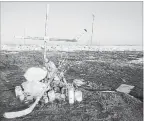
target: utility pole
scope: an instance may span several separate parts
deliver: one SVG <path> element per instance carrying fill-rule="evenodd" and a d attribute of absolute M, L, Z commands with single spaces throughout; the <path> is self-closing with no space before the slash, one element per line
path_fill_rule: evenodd
<path fill-rule="evenodd" d="M 25 41 L 25 27 L 24 30 L 24 46 L 26 44 Z"/>
<path fill-rule="evenodd" d="M 95 15 L 93 13 L 92 15 L 93 19 L 92 24 L 92 29 L 91 40 L 90 45 L 92 45 L 93 33 L 93 28 Z"/>

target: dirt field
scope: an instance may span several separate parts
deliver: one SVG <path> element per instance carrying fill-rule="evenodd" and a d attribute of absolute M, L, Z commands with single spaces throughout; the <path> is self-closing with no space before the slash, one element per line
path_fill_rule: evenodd
<path fill-rule="evenodd" d="M 94 52 L 81 51 L 77 52 L 48 52 L 47 57 L 52 61 L 58 66 L 58 62 L 65 58 L 67 60 L 65 68 L 70 66 L 65 75 L 68 82 L 70 82 L 76 78 L 83 78 L 87 82 L 92 84 L 92 87 L 82 87 L 83 95 L 83 101 L 80 103 L 76 103 L 73 105 L 69 105 L 68 101 L 64 102 L 55 102 L 52 104 L 48 104 L 43 107 L 38 105 L 30 115 L 23 117 L 9 120 L 2 117 L 3 113 L 7 111 L 15 111 L 25 109 L 27 106 L 19 102 L 16 98 L 14 92 L 14 87 L 21 84 L 24 81 L 26 81 L 23 75 L 28 68 L 34 66 L 43 66 L 42 52 L 20 52 L 16 53 L 3 51 L 0 58 L 0 119 L 2 121 L 63 121 L 142 121 L 143 115 L 142 109 L 143 89 L 143 67 L 142 63 L 138 62 L 134 64 L 132 60 L 136 60 L 143 57 L 142 52 L 131 51 L 115 52 L 107 52 L 109 51 L 101 52 L 100 51 Z M 127 84 L 135 86 L 131 93 L 132 96 L 123 93 L 117 92 L 110 93 L 97 91 L 100 90 L 114 90 L 122 84 Z"/>

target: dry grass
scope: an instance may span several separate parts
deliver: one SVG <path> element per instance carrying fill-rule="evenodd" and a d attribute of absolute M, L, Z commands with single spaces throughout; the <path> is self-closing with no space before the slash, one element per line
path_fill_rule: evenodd
<path fill-rule="evenodd" d="M 142 88 L 143 82 L 143 74 L 142 63 L 133 64 L 128 62 L 139 58 L 143 57 L 142 52 L 134 52 L 130 51 L 124 52 L 92 52 L 80 51 L 78 52 L 69 52 L 71 53 L 63 52 L 48 52 L 47 56 L 58 66 L 59 61 L 66 57 L 67 62 L 65 68 L 71 65 L 67 72 L 65 76 L 68 81 L 69 82 L 76 78 L 82 78 L 93 85 L 90 90 L 90 86 L 85 89 L 82 89 L 84 96 L 84 100 L 80 103 L 76 103 L 70 106 L 67 101 L 65 102 L 55 102 L 52 104 L 48 104 L 43 107 L 42 108 L 39 104 L 30 115 L 23 117 L 10 120 L 13 121 L 27 121 L 31 120 L 38 121 L 91 121 L 142 121 L 142 103 L 137 99 L 142 100 L 143 96 L 143 92 Z M 10 54 L 9 52 L 2 54 L 1 57 L 0 69 L 2 73 L 0 79 L 0 117 L 6 111 L 14 111 L 25 109 L 26 105 L 20 103 L 15 97 L 14 91 L 14 87 L 21 84 L 26 79 L 22 76 L 27 69 L 32 66 L 43 66 L 42 53 L 37 51 L 38 52 L 22 52 Z M 107 93 L 95 91 L 96 90 L 114 90 L 123 83 L 133 85 L 135 86 L 131 94 L 138 99 L 125 94 L 116 92 L 117 93 Z M 2 121 L 8 120 L 1 117 L 1 118 Z M 126 82 L 122 81 L 125 80 Z"/>

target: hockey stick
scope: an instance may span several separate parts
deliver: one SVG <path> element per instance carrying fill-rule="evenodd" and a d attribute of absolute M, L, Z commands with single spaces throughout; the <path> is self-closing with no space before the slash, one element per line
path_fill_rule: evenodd
<path fill-rule="evenodd" d="M 24 110 L 15 112 L 6 112 L 2 115 L 6 118 L 15 118 L 27 115 L 32 112 L 38 102 L 39 102 L 40 98 L 39 96 L 34 103 L 28 108 Z"/>

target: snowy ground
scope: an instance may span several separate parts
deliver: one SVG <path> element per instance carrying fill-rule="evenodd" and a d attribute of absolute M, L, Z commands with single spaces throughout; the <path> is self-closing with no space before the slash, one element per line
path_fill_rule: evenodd
<path fill-rule="evenodd" d="M 60 51 L 83 51 L 81 50 L 88 51 L 141 51 L 143 50 L 142 46 L 70 46 L 72 45 L 68 46 L 59 46 L 53 45 L 55 46 L 47 46 L 47 49 L 51 51 L 55 50 Z M 41 50 L 41 47 L 44 45 L 24 45 L 26 46 L 22 45 L 2 45 L 1 49 L 3 50 L 14 51 L 25 51 L 23 50 L 28 51 L 37 50 Z"/>

